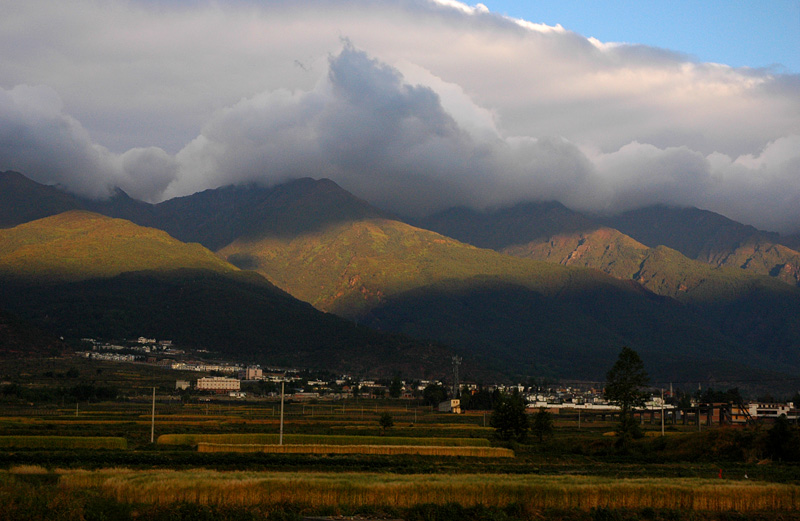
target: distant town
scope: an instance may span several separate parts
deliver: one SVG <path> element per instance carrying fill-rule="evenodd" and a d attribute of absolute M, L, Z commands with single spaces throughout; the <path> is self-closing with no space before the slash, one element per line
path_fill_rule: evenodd
<path fill-rule="evenodd" d="M 210 355 L 209 351 L 189 351 L 175 347 L 172 341 L 141 337 L 131 341 L 107 342 L 85 337 L 80 341 L 91 349 L 75 353 L 86 358 L 105 361 L 145 363 L 179 371 L 211 373 L 192 380 L 176 379 L 175 388 L 177 392 L 195 391 L 220 398 L 243 399 L 260 397 L 275 398 L 280 394 L 280 383 L 284 384 L 285 398 L 294 401 L 322 401 L 331 402 L 356 398 L 369 399 L 393 398 L 400 400 L 429 399 L 428 390 L 437 389 L 445 399 L 437 402 L 439 412 L 461 413 L 478 393 L 520 393 L 530 410 L 545 410 L 557 414 L 583 414 L 587 417 L 613 418 L 619 408 L 606 400 L 603 387 L 588 385 L 568 385 L 480 384 L 468 382 L 454 384 L 436 380 L 393 380 L 362 379 L 348 375 L 333 376 L 294 368 L 266 367 L 221 361 L 202 361 L 199 355 Z M 796 424 L 800 418 L 800 403 L 775 401 L 711 400 L 685 395 L 680 402 L 671 388 L 667 390 L 654 390 L 638 416 L 642 422 L 659 422 L 704 425 L 744 424 L 756 420 L 773 421 L 782 415 Z"/>

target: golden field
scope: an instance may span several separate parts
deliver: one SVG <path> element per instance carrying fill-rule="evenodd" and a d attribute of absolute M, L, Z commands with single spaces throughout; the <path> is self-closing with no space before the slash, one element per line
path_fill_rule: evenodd
<path fill-rule="evenodd" d="M 651 508 L 722 512 L 793 511 L 800 509 L 800 486 L 795 485 L 716 479 L 681 478 L 657 479 L 610 479 L 591 476 L 556 476 L 489 474 L 414 474 L 331 472 L 310 473 L 290 472 L 229 472 L 205 470 L 147 470 L 104 469 L 98 470 L 58 471 L 61 489 L 95 489 L 121 502 L 140 503 L 169 503 L 184 502 L 231 506 L 294 503 L 316 508 L 354 505 L 401 508 L 421 504 L 437 504 L 457 503 L 464 506 L 481 505 L 495 507 L 517 504 L 531 510 L 608 508 L 613 509 Z"/>

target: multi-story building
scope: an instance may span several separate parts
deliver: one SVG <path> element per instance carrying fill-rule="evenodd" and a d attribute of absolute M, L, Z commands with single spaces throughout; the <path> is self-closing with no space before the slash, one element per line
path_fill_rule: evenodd
<path fill-rule="evenodd" d="M 253 367 L 248 367 L 239 371 L 239 380 L 258 380 L 263 379 L 263 371 L 261 368 Z"/>
<path fill-rule="evenodd" d="M 197 380 L 196 390 L 206 390 L 220 392 L 239 391 L 241 387 L 240 381 L 236 379 L 225 377 L 205 377 Z"/>

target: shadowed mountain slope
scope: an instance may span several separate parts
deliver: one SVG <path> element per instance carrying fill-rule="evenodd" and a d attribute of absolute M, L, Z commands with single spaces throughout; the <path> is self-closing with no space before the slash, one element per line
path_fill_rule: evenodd
<path fill-rule="evenodd" d="M 182 345 L 207 349 L 237 359 L 280 365 L 293 365 L 389 375 L 400 369 L 424 375 L 448 366 L 449 349 L 373 331 L 321 311 L 282 292 L 256 273 L 240 271 L 199 245 L 181 243 L 162 231 L 140 227 L 129 222 L 82 211 L 72 211 L 0 231 L 0 306 L 47 330 L 72 338 L 89 337 L 122 338 L 145 336 L 173 339 Z"/>
<path fill-rule="evenodd" d="M 154 225 L 162 228 L 183 241 L 198 242 L 213 250 L 217 250 L 239 238 L 259 237 L 265 234 L 272 236 L 289 237 L 318 230 L 332 224 L 366 218 L 382 217 L 386 215 L 347 192 L 331 181 L 304 178 L 266 189 L 255 185 L 224 187 L 166 201 L 154 207 Z"/>
<path fill-rule="evenodd" d="M 29 356 L 58 356 L 68 351 L 66 344 L 54 335 L 45 332 L 10 313 L 0 310 L 0 358 L 7 357 L 11 358 Z"/>
<path fill-rule="evenodd" d="M 174 340 L 178 346 L 206 349 L 218 356 L 246 362 L 288 367 L 305 367 L 388 377 L 398 373 L 440 377 L 446 374 L 452 351 L 439 345 L 433 345 L 394 335 L 383 334 L 318 311 L 309 305 L 292 298 L 257 277 L 229 276 L 207 271 L 179 270 L 167 272 L 147 272 L 124 273 L 111 278 L 47 284 L 0 280 L 4 287 L 0 305 L 49 331 L 56 331 L 68 338 L 94 337 L 116 339 L 143 336 Z"/>
<path fill-rule="evenodd" d="M 651 215 L 649 219 L 639 213 L 630 213 L 631 228 L 648 237 L 655 246 L 651 247 L 615 229 L 584 221 L 568 214 L 563 220 L 545 217 L 542 225 L 542 215 L 563 216 L 565 212 L 557 205 L 520 205 L 497 212 L 467 212 L 468 218 L 460 224 L 454 216 L 465 215 L 462 211 L 448 213 L 447 230 L 481 228 L 483 237 L 490 238 L 495 230 L 494 245 L 504 244 L 500 251 L 508 254 L 570 266 L 580 266 L 600 270 L 617 278 L 633 280 L 656 293 L 677 299 L 713 328 L 741 345 L 751 346 L 779 363 L 797 364 L 800 355 L 800 292 L 794 284 L 793 251 L 780 245 L 764 243 L 755 229 L 738 224 L 712 213 L 695 210 L 685 213 L 699 218 L 706 237 L 692 243 L 690 229 L 685 225 L 680 233 L 671 236 L 670 228 Z M 708 246 L 715 243 L 731 245 L 734 236 L 743 241 L 714 262 L 708 254 L 703 261 L 693 260 L 674 249 L 658 244 L 660 240 L 682 247 L 690 253 L 718 251 Z M 665 219 L 686 222 L 671 210 L 660 208 L 654 215 L 664 212 Z M 528 231 L 510 234 L 506 231 L 516 226 Z M 660 234 L 650 231 L 650 227 L 666 227 Z M 559 228 L 559 221 L 566 231 L 546 235 Z M 748 242 L 761 240 L 762 250 Z"/>
<path fill-rule="evenodd" d="M 55 187 L 42 185 L 31 180 L 19 173 L 11 171 L 0 172 L 0 228 L 5 228 L 68 211 L 86 208 L 78 198 Z"/>
<path fill-rule="evenodd" d="M 488 248 L 500 251 L 511 246 L 549 239 L 552 235 L 590 232 L 600 227 L 599 223 L 571 210 L 556 201 L 520 203 L 514 206 L 493 211 L 481 211 L 460 207 L 447 210 L 432 215 L 413 223 L 421 227 L 481 248 Z"/>

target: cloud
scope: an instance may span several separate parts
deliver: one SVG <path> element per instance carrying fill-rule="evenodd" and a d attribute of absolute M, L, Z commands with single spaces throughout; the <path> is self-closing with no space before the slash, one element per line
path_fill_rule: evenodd
<path fill-rule="evenodd" d="M 708 158 L 711 177 L 714 181 L 712 189 L 705 193 L 705 206 L 716 210 L 733 219 L 753 224 L 763 229 L 791 232 L 800 231 L 800 134 L 783 137 L 769 143 L 757 155 L 749 154 L 734 158 L 721 154 L 711 154 Z"/>
<path fill-rule="evenodd" d="M 107 197 L 115 187 L 120 187 L 135 197 L 148 200 L 160 195 L 178 171 L 173 159 L 160 148 L 136 148 L 118 155 L 93 142 L 85 128 L 74 118 L 64 112 L 62 102 L 58 94 L 48 87 L 21 85 L 9 90 L 0 89 L 0 163 L 3 169 L 20 171 L 38 182 L 59 185 L 78 194 L 95 198 Z"/>
<path fill-rule="evenodd" d="M 405 215 L 422 215 L 454 205 L 486 206 L 514 202 L 521 196 L 539 199 L 565 198 L 592 168 L 578 148 L 562 138 L 502 138 L 495 129 L 490 113 L 470 103 L 461 90 L 437 78 L 434 83 L 443 95 L 428 86 L 409 84 L 400 72 L 346 43 L 341 53 L 330 58 L 326 76 L 309 92 L 270 91 L 245 100 L 215 115 L 199 137 L 177 155 L 181 172 L 167 194 L 178 195 L 229 182 L 260 182 L 269 184 L 304 175 L 323 176 L 333 179 L 346 188 L 386 208 Z M 430 80 L 429 75 L 417 71 L 418 76 Z M 447 112 L 446 106 L 454 108 L 454 113 Z"/>
<path fill-rule="evenodd" d="M 798 229 L 798 136 L 800 132 L 800 76 L 695 62 L 679 52 L 638 45 L 604 43 L 554 26 L 509 18 L 452 0 L 253 2 L 160 1 L 77 0 L 68 4 L 31 0 L 0 5 L 0 47 L 5 61 L 0 73 L 0 169 L 17 169 L 42 182 L 59 183 L 85 195 L 103 196 L 115 185 L 142 199 L 155 200 L 238 182 L 276 183 L 298 176 L 330 177 L 361 197 L 403 213 L 420 214 L 456 204 L 484 207 L 531 199 L 557 199 L 580 210 L 609 211 L 659 202 L 701 206 L 759 226 L 787 231 Z"/>

